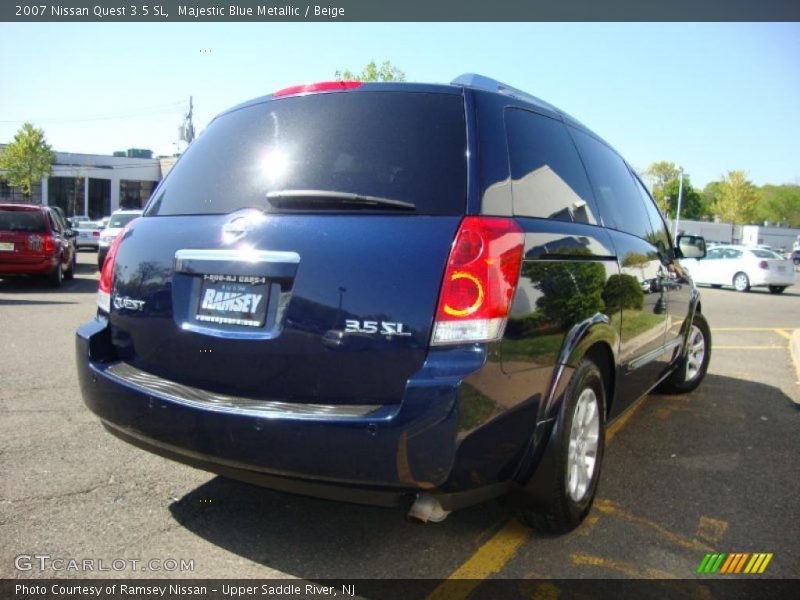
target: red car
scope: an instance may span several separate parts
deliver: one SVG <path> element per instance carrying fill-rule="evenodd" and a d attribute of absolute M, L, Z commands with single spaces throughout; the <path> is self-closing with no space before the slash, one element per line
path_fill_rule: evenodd
<path fill-rule="evenodd" d="M 15 204 L 0 204 L 0 277 L 16 275 L 39 275 L 47 277 L 52 287 L 59 287 L 64 279 L 72 279 L 74 275 L 75 263 L 74 233 L 57 213 L 49 207 Z"/>

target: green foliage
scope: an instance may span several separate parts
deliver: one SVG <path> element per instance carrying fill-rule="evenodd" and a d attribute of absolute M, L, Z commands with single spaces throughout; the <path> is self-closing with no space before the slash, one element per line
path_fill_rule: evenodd
<path fill-rule="evenodd" d="M 604 303 L 601 295 L 605 281 L 605 269 L 601 264 L 590 262 L 581 263 L 553 262 L 529 262 L 523 266 L 522 275 L 531 279 L 535 287 L 544 294 L 535 303 L 550 323 L 566 329 L 604 309 Z M 584 248 L 582 253 L 576 249 L 573 254 L 589 254 Z"/>
<path fill-rule="evenodd" d="M 496 403 L 473 386 L 463 382 L 459 390 L 458 431 L 463 432 L 470 431 L 487 420 L 492 415 L 496 409 Z"/>
<path fill-rule="evenodd" d="M 628 252 L 623 258 L 621 262 L 621 266 L 630 268 L 635 267 L 640 267 L 648 264 L 651 259 L 647 255 L 639 253 L 633 252 Z"/>
<path fill-rule="evenodd" d="M 759 197 L 757 188 L 747 179 L 744 171 L 738 170 L 729 172 L 713 189 L 714 196 L 711 210 L 724 222 L 735 224 L 746 224 L 754 221 L 756 217 L 756 210 Z"/>
<path fill-rule="evenodd" d="M 653 162 L 645 172 L 645 177 L 651 182 L 653 196 L 662 214 L 674 219 L 677 213 L 677 204 L 680 187 L 680 170 L 674 163 L 666 161 Z M 684 173 L 681 208 L 681 218 L 701 220 L 710 216 L 707 205 L 704 200 L 691 184 L 689 176 Z"/>
<path fill-rule="evenodd" d="M 615 313 L 623 309 L 634 309 L 641 310 L 643 306 L 643 301 L 644 295 L 638 279 L 630 275 L 624 274 L 619 274 L 610 276 L 602 294 L 602 298 L 605 303 L 607 312 Z"/>
<path fill-rule="evenodd" d="M 756 210 L 758 220 L 785 223 L 790 227 L 800 228 L 800 185 L 766 185 L 760 188 L 760 198 Z"/>
<path fill-rule="evenodd" d="M 47 144 L 43 130 L 35 128 L 31 123 L 25 122 L 12 141 L 0 154 L 0 169 L 5 171 L 1 176 L 13 187 L 18 187 L 24 196 L 29 197 L 31 193 L 31 186 L 52 172 L 52 164 L 54 160 L 54 154 L 51 147 Z"/>
<path fill-rule="evenodd" d="M 337 80 L 373 82 L 406 81 L 405 72 L 393 65 L 389 61 L 385 61 L 378 67 L 373 59 L 362 69 L 361 74 L 356 74 L 347 69 L 343 71 L 337 70 L 334 75 Z"/>

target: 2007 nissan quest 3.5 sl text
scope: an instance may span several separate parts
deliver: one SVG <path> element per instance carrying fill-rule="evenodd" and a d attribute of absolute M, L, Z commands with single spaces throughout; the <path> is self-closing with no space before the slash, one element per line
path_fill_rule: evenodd
<path fill-rule="evenodd" d="M 696 289 L 678 259 L 705 256 L 703 238 L 683 236 L 674 244 L 654 202 L 629 165 L 602 140 L 564 112 L 526 93 L 479 75 L 465 75 L 448 84 L 329 82 L 288 88 L 240 105 L 218 116 L 188 149 L 154 193 L 143 213 L 116 238 L 100 275 L 97 318 L 77 330 L 77 362 L 84 401 L 112 434 L 152 452 L 226 476 L 290 492 L 376 505 L 410 504 L 410 514 L 422 520 L 440 521 L 449 511 L 500 496 L 531 525 L 559 533 L 576 527 L 590 510 L 600 474 L 606 425 L 648 391 L 688 392 L 701 383 L 709 363 L 711 338 Z"/>

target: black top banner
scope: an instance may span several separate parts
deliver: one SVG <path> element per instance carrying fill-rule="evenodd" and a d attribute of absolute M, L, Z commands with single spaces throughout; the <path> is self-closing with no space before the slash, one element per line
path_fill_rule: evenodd
<path fill-rule="evenodd" d="M 156 0 L 151 3 L 138 0 L 96 2 L 88 1 L 11 1 L 0 2 L 0 22 L 92 22 L 105 21 L 128 22 L 295 22 L 310 21 L 323 22 L 340 21 L 363 22 L 468 22 L 625 21 L 800 21 L 800 1 L 796 0 L 321 0 L 317 3 L 307 0 L 216 1 L 198 0 L 191 2 Z"/>

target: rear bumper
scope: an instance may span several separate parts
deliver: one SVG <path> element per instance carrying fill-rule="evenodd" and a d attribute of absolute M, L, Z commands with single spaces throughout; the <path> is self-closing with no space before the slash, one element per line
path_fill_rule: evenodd
<path fill-rule="evenodd" d="M 105 320 L 95 320 L 78 329 L 76 337 L 77 365 L 84 402 L 114 435 L 162 456 L 229 477 L 285 491 L 370 504 L 395 505 L 404 497 L 424 490 L 439 495 L 442 505 L 451 509 L 482 501 L 512 489 L 516 485 L 499 477 L 483 477 L 467 486 L 465 473 L 483 459 L 468 450 L 470 444 L 460 444 L 458 433 L 458 390 L 465 375 L 480 369 L 486 356 L 474 348 L 450 349 L 427 361 L 421 370 L 409 381 L 401 404 L 366 407 L 335 407 L 312 409 L 300 404 L 296 411 L 279 402 L 270 410 L 232 407 L 223 400 L 216 408 L 193 400 L 190 392 L 176 390 L 174 385 L 160 387 L 134 377 L 119 376 L 127 372 L 114 357 Z"/>
<path fill-rule="evenodd" d="M 53 270 L 58 263 L 57 258 L 53 256 L 31 263 L 22 263 L 0 262 L 0 275 L 38 275 L 45 274 Z"/>
<path fill-rule="evenodd" d="M 790 286 L 794 284 L 795 280 L 795 273 L 793 268 L 784 273 L 781 273 L 758 271 L 752 275 L 750 286 Z"/>

